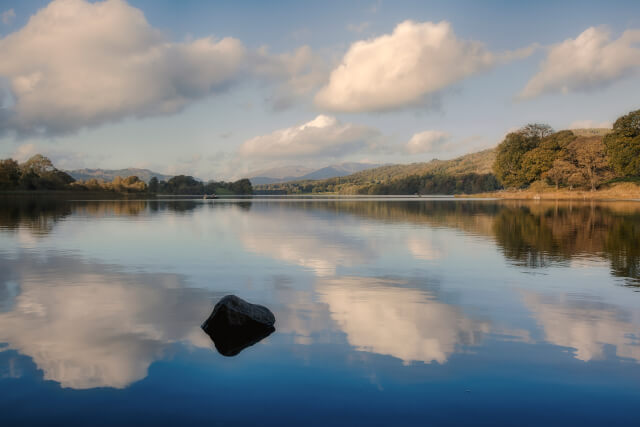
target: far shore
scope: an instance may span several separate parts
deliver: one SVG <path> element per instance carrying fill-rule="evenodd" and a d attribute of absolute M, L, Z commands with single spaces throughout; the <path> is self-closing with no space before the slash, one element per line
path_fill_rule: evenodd
<path fill-rule="evenodd" d="M 547 187 L 539 189 L 503 190 L 492 192 L 473 194 L 456 195 L 456 197 L 463 198 L 488 198 L 509 199 L 532 200 L 640 200 L 640 185 L 628 182 L 615 183 L 594 191 L 582 190 L 557 189 L 553 187 Z"/>

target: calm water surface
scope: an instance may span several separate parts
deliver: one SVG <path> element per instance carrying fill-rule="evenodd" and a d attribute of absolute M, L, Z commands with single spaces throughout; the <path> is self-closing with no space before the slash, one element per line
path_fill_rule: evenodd
<path fill-rule="evenodd" d="M 0 200 L 0 425 L 33 424 L 95 425 L 108 424 L 400 425 L 640 425 L 640 203 L 537 203 L 434 199 L 253 199 L 248 200 L 110 201 Z M 200 327 L 220 297 L 232 293 L 270 308 L 276 315 L 276 332 L 232 358 L 221 355 Z"/>

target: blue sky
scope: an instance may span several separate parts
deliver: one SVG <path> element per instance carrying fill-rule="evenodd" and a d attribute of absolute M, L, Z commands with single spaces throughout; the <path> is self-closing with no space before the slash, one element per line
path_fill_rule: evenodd
<path fill-rule="evenodd" d="M 30 1 L 0 1 L 0 86 L 4 109 L 0 111 L 0 157 L 24 158 L 38 151 L 49 156 L 61 167 L 147 167 L 164 173 L 188 173 L 204 178 L 235 178 L 256 170 L 281 165 L 321 166 L 346 161 L 411 162 L 450 157 L 496 145 L 506 132 L 532 121 L 549 123 L 557 129 L 579 126 L 605 126 L 626 112 L 639 108 L 640 76 L 640 2 L 600 2 L 414 1 L 292 2 L 113 1 L 88 3 L 82 0 Z"/>

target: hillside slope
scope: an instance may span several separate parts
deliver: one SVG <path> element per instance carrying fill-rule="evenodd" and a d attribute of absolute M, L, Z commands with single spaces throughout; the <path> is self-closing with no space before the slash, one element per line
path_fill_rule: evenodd
<path fill-rule="evenodd" d="M 435 159 L 429 162 L 420 163 L 391 165 L 365 170 L 342 178 L 343 182 L 363 183 L 372 182 L 384 183 L 414 175 L 438 174 L 457 175 L 473 173 L 480 174 L 485 174 L 492 173 L 492 166 L 495 160 L 495 148 L 485 150 L 461 156 L 457 158 L 449 160 L 441 160 Z"/>
<path fill-rule="evenodd" d="M 352 162 L 347 162 L 343 163 L 331 165 L 319 169 L 315 169 L 298 166 L 288 166 L 269 169 L 251 174 L 250 179 L 253 185 L 260 185 L 280 183 L 295 181 L 315 180 L 346 176 L 360 171 L 377 167 L 381 165 L 375 164 Z"/>
<path fill-rule="evenodd" d="M 136 176 L 142 181 L 147 182 L 154 176 L 159 180 L 168 180 L 172 176 L 162 174 L 146 169 L 132 168 L 112 170 L 106 169 L 92 169 L 84 168 L 86 169 L 81 169 L 66 171 L 69 174 L 75 179 L 84 181 L 92 179 L 102 180 L 106 182 L 111 182 L 117 176 L 124 178 L 131 176 Z"/>
<path fill-rule="evenodd" d="M 427 191 L 431 194 L 449 194 L 474 191 L 491 191 L 499 185 L 492 174 L 492 168 L 495 158 L 495 149 L 488 149 L 478 152 L 469 154 L 450 160 L 433 160 L 429 162 L 404 165 L 387 165 L 361 171 L 347 176 L 316 180 L 303 180 L 254 186 L 258 193 L 278 192 L 293 193 L 328 192 L 346 194 L 410 194 Z"/>

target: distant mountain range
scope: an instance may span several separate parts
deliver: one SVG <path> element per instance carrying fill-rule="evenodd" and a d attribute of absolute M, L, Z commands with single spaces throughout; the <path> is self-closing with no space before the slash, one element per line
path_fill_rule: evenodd
<path fill-rule="evenodd" d="M 146 169 L 132 168 L 112 170 L 110 169 L 90 169 L 87 168 L 67 171 L 74 179 L 84 181 L 92 179 L 102 180 L 106 182 L 111 182 L 117 176 L 124 178 L 131 176 L 136 176 L 141 180 L 147 182 L 154 176 L 159 180 L 167 180 L 173 176 L 169 175 L 165 175 Z"/>
<path fill-rule="evenodd" d="M 269 169 L 252 173 L 249 178 L 253 185 L 258 185 L 287 182 L 292 181 L 325 179 L 350 175 L 354 173 L 382 166 L 381 165 L 368 163 L 347 162 L 344 163 L 332 165 L 318 169 L 309 168 L 300 166 L 289 166 Z"/>

